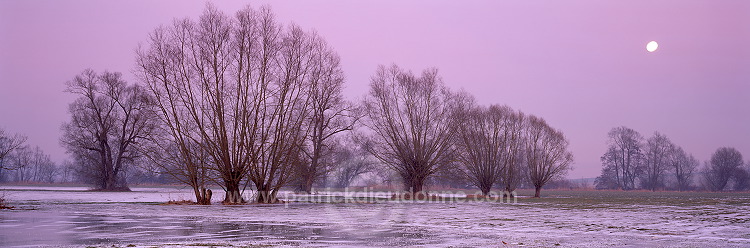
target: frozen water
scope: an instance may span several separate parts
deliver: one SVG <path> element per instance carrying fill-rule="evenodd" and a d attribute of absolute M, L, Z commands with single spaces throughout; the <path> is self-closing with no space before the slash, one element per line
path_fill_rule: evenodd
<path fill-rule="evenodd" d="M 746 194 L 694 194 L 658 196 L 651 198 L 623 198 L 625 194 L 606 196 L 606 192 L 587 195 L 560 195 L 547 198 L 522 200 L 517 203 L 465 202 L 416 202 L 373 201 L 369 203 L 314 203 L 292 202 L 287 204 L 226 206 L 157 205 L 168 200 L 192 199 L 191 190 L 168 188 L 136 188 L 134 192 L 88 192 L 83 188 L 3 187 L 5 195 L 17 209 L 0 211 L 0 246 L 122 246 L 241 245 L 364 246 L 384 247 L 391 246 L 516 247 L 641 247 L 648 246 L 671 247 L 750 247 L 750 197 Z M 325 195 L 347 196 L 341 193 L 321 193 Z M 378 197 L 387 198 L 388 194 L 378 193 Z"/>

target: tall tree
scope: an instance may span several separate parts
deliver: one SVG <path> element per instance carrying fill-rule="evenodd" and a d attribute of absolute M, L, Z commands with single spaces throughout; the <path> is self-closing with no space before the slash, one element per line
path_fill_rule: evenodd
<path fill-rule="evenodd" d="M 278 79 L 267 85 L 261 84 L 260 94 L 271 98 L 261 97 L 251 104 L 259 111 L 254 111 L 255 116 L 250 123 L 255 129 L 255 142 L 252 147 L 254 156 L 249 178 L 254 184 L 258 192 L 257 202 L 270 203 L 277 202 L 277 194 L 281 187 L 290 182 L 292 173 L 295 167 L 299 167 L 304 161 L 301 144 L 305 141 L 309 130 L 305 130 L 305 122 L 307 118 L 310 101 L 307 81 L 312 53 L 310 46 L 310 37 L 297 26 L 291 26 L 285 32 L 277 34 L 273 31 L 268 33 L 261 31 L 262 41 L 268 41 L 273 37 L 277 37 L 279 43 L 270 45 L 279 45 L 278 57 L 280 73 L 276 75 Z M 276 25 L 273 15 L 269 10 L 261 10 L 259 17 L 261 30 L 280 30 Z"/>
<path fill-rule="evenodd" d="M 567 150 L 569 143 L 562 132 L 554 129 L 547 124 L 545 120 L 535 116 L 529 116 L 525 131 L 526 149 L 525 147 L 528 177 L 535 188 L 535 197 L 540 197 L 541 188 L 554 178 L 558 178 L 564 176 L 571 167 L 573 160 L 573 154 Z"/>
<path fill-rule="evenodd" d="M 86 167 L 89 182 L 94 184 L 97 188 L 105 190 L 120 190 L 128 188 L 126 182 L 122 175 L 139 155 L 135 146 L 153 130 L 153 112 L 151 106 L 151 98 L 139 85 L 130 85 L 121 79 L 121 74 L 106 72 L 98 74 L 92 70 L 88 69 L 67 83 L 67 91 L 79 97 L 68 107 L 72 118 L 63 125 L 63 135 L 61 142 L 68 152 L 72 154 L 79 164 Z"/>
<path fill-rule="evenodd" d="M 710 190 L 715 191 L 721 191 L 725 189 L 729 181 L 733 176 L 737 169 L 742 167 L 744 161 L 743 160 L 742 155 L 739 151 L 732 147 L 721 147 L 713 154 L 709 162 L 706 163 L 703 172 L 705 186 Z"/>
<path fill-rule="evenodd" d="M 422 191 L 426 179 L 454 159 L 454 150 L 452 138 L 455 133 L 455 126 L 451 117 L 457 98 L 452 92 L 445 87 L 435 68 L 425 70 L 419 77 L 394 65 L 389 67 L 380 66 L 371 80 L 369 94 L 363 102 L 365 114 L 364 124 L 372 131 L 373 139 L 371 154 L 397 172 L 403 181 L 405 189 L 414 194 Z"/>
<path fill-rule="evenodd" d="M 183 161 L 181 168 L 190 179 L 197 201 L 201 201 L 199 170 L 200 163 L 205 162 L 216 172 L 219 179 L 219 183 L 225 190 L 224 203 L 241 203 L 245 201 L 241 195 L 241 183 L 249 171 L 252 160 L 253 131 L 247 121 L 255 108 L 249 104 L 250 100 L 260 98 L 250 91 L 252 84 L 242 84 L 238 79 L 250 76 L 249 72 L 242 71 L 247 67 L 237 65 L 248 60 L 250 47 L 244 47 L 243 40 L 258 41 L 256 30 L 242 30 L 232 26 L 233 22 L 224 13 L 209 5 L 197 22 L 187 19 L 177 20 L 170 26 L 156 29 L 150 36 L 148 49 L 141 49 L 138 53 L 139 70 L 143 80 L 147 83 L 157 102 L 161 113 L 160 117 L 161 121 L 179 152 L 179 156 L 173 156 L 178 162 Z M 237 18 L 246 18 L 238 12 Z M 251 49 L 257 49 L 254 42 Z M 252 32 L 252 36 L 243 32 Z"/>
<path fill-rule="evenodd" d="M 351 130 L 358 117 L 354 115 L 354 107 L 343 98 L 342 91 L 344 84 L 344 76 L 340 64 L 340 58 L 333 50 L 328 47 L 324 40 L 313 33 L 310 38 L 312 56 L 310 60 L 310 72 L 307 78 L 310 89 L 309 99 L 310 101 L 308 118 L 305 124 L 309 134 L 307 137 L 303 151 L 305 158 L 297 169 L 299 180 L 300 189 L 311 194 L 313 184 L 333 169 L 334 153 L 332 139 L 338 134 L 345 131 Z"/>
<path fill-rule="evenodd" d="M 684 191 L 690 189 L 693 178 L 693 174 L 695 170 L 699 164 L 698 160 L 691 154 L 687 154 L 681 147 L 676 147 L 673 152 L 672 157 L 671 164 L 672 172 L 674 173 L 676 181 L 676 188 L 680 191 Z"/>
<path fill-rule="evenodd" d="M 645 148 L 643 164 L 643 179 L 640 181 L 644 188 L 654 191 L 665 186 L 664 184 L 665 174 L 671 164 L 673 164 L 673 155 L 675 148 L 675 146 L 665 135 L 655 132 L 653 136 L 648 139 L 645 145 Z"/>
<path fill-rule="evenodd" d="M 147 49 L 141 49 L 138 54 L 139 71 L 161 106 L 161 121 L 166 124 L 171 139 L 184 158 L 201 153 L 195 161 L 200 161 L 214 171 L 226 193 L 224 203 L 242 203 L 243 183 L 252 183 L 258 191 L 256 202 L 277 202 L 276 195 L 281 187 L 291 182 L 294 170 L 311 160 L 302 153 L 311 131 L 310 127 L 313 84 L 329 84 L 335 86 L 342 80 L 337 56 L 324 43 L 321 38 L 294 25 L 285 28 L 277 22 L 268 6 L 256 10 L 249 7 L 239 11 L 231 18 L 209 4 L 197 23 L 187 19 L 177 21 L 171 26 L 154 30 Z M 323 119 L 329 118 L 330 124 L 336 119 L 328 110 L 323 110 Z M 332 131 L 325 126 L 319 136 L 324 140 Z M 325 96 L 333 98 L 338 94 L 336 88 L 332 91 Z M 330 105 L 321 107 L 331 109 Z"/>
<path fill-rule="evenodd" d="M 456 144 L 459 148 L 458 158 L 462 165 L 463 171 L 470 182 L 480 189 L 483 195 L 488 195 L 491 189 L 501 176 L 504 168 L 507 151 L 506 146 L 510 145 L 512 136 L 508 129 L 509 122 L 505 121 L 511 116 L 516 114 L 510 107 L 504 106 L 493 105 L 488 108 L 480 106 L 470 106 L 464 107 L 458 112 L 454 118 L 461 121 L 461 125 L 458 125 L 457 140 Z"/>
<path fill-rule="evenodd" d="M 503 136 L 506 141 L 502 153 L 502 160 L 503 164 L 500 182 L 503 186 L 505 194 L 509 197 L 516 195 L 513 193 L 524 178 L 524 168 L 523 164 L 526 158 L 525 154 L 526 140 L 523 134 L 527 123 L 527 117 L 522 111 L 511 111 L 509 114 L 503 115 L 502 124 L 504 127 L 503 132 Z"/>
<path fill-rule="evenodd" d="M 603 164 L 602 175 L 597 180 L 597 188 L 601 188 L 603 182 L 617 182 L 613 185 L 618 189 L 629 190 L 635 189 L 636 186 L 635 181 L 642 171 L 642 164 L 643 154 L 642 150 L 643 144 L 643 137 L 637 131 L 623 126 L 614 128 L 608 133 L 609 138 L 607 152 L 600 158 Z M 601 178 L 605 176 L 609 176 L 614 178 Z"/>

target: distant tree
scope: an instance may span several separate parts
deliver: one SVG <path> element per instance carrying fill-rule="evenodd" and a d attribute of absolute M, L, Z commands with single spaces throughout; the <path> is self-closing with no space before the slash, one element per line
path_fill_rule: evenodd
<path fill-rule="evenodd" d="M 723 147 L 716 150 L 716 151 L 712 156 L 709 162 L 706 162 L 703 169 L 704 183 L 707 189 L 714 191 L 720 191 L 724 190 L 732 177 L 743 164 L 742 154 L 734 148 L 730 147 Z"/>
<path fill-rule="evenodd" d="M 31 181 L 33 168 L 32 165 L 34 157 L 32 149 L 28 146 L 24 146 L 16 149 L 8 156 L 10 159 L 9 166 L 12 173 L 12 181 L 19 182 L 27 182 Z"/>
<path fill-rule="evenodd" d="M 750 173 L 746 167 L 744 166 L 739 166 L 733 174 L 732 179 L 731 178 L 733 185 L 733 190 L 738 191 L 744 191 L 750 189 Z"/>
<path fill-rule="evenodd" d="M 52 183 L 55 181 L 55 176 L 57 173 L 57 168 L 56 164 L 52 161 L 50 156 L 42 151 L 40 147 L 35 147 L 32 152 L 31 169 L 31 181 L 37 182 Z"/>
<path fill-rule="evenodd" d="M 698 160 L 691 154 L 687 154 L 681 147 L 676 147 L 673 152 L 672 156 L 671 165 L 672 172 L 674 173 L 676 180 L 676 188 L 680 191 L 684 191 L 690 189 L 693 178 L 693 174 L 695 170 L 699 164 Z"/>
<path fill-rule="evenodd" d="M 372 145 L 370 153 L 399 174 L 403 181 L 405 189 L 414 194 L 422 192 L 425 181 L 443 166 L 451 162 L 455 155 L 452 139 L 455 131 L 454 119 L 451 117 L 456 100 L 455 94 L 446 88 L 437 73 L 436 69 L 424 70 L 421 76 L 417 76 L 394 65 L 390 67 L 380 66 L 371 80 L 369 94 L 363 103 L 365 114 L 364 123 L 372 132 Z"/>
<path fill-rule="evenodd" d="M 357 178 L 366 173 L 374 172 L 376 163 L 364 147 L 369 144 L 360 144 L 351 140 L 345 140 L 333 154 L 333 162 L 338 165 L 333 172 L 333 186 L 339 188 L 347 188 Z"/>
<path fill-rule="evenodd" d="M 595 189 L 616 189 L 621 188 L 620 183 L 617 179 L 616 170 L 615 166 L 608 166 L 606 165 L 602 167 L 601 175 L 594 179 L 594 183 Z"/>
<path fill-rule="evenodd" d="M 430 178 L 428 180 L 425 185 L 431 185 L 443 187 L 447 187 L 457 189 L 465 189 L 473 187 L 476 187 L 469 179 L 466 175 L 465 169 L 463 164 L 457 160 L 453 162 L 445 165 Z"/>
<path fill-rule="evenodd" d="M 646 141 L 644 154 L 643 167 L 643 171 L 641 183 L 645 189 L 656 191 L 656 189 L 664 187 L 665 174 L 669 168 L 669 166 L 673 164 L 675 146 L 665 135 L 655 132 L 653 136 Z"/>
<path fill-rule="evenodd" d="M 68 183 L 77 181 L 77 179 L 75 173 L 75 166 L 72 161 L 68 160 L 64 160 L 59 166 L 57 170 L 57 181 L 64 183 Z"/>
<path fill-rule="evenodd" d="M 636 180 L 643 170 L 642 164 L 643 154 L 643 138 L 637 131 L 623 126 L 614 128 L 608 133 L 609 139 L 607 152 L 600 158 L 603 164 L 602 175 L 596 181 L 600 183 L 606 183 L 615 182 L 616 189 L 631 190 L 636 188 Z M 605 185 L 596 184 L 596 188 L 604 188 Z M 600 178 L 605 176 L 613 178 Z"/>
<path fill-rule="evenodd" d="M 39 182 L 50 183 L 54 182 L 54 177 L 57 169 L 55 163 L 50 158 L 50 156 L 45 153 L 38 147 L 21 146 L 17 148 L 6 157 L 7 161 L 5 170 L 6 170 L 11 181 L 20 182 Z"/>
<path fill-rule="evenodd" d="M 77 100 L 70 104 L 69 111 L 71 115 L 71 120 L 63 125 L 63 136 L 60 141 L 74 159 L 78 165 L 82 166 L 81 171 L 87 182 L 94 184 L 97 188 L 105 190 L 122 190 L 127 188 L 127 184 L 122 175 L 139 155 L 135 145 L 147 136 L 154 128 L 151 98 L 139 85 L 130 85 L 121 79 L 121 74 L 106 72 L 98 74 L 91 70 L 86 70 L 67 83 L 67 91 L 78 96 Z"/>
<path fill-rule="evenodd" d="M 23 146 L 27 138 L 27 137 L 17 134 L 13 134 L 7 133 L 4 129 L 0 128 L 0 181 L 2 181 L 4 177 L 3 173 L 9 169 L 6 161 L 11 153 L 15 150 Z"/>
<path fill-rule="evenodd" d="M 553 129 L 542 119 L 531 115 L 527 120 L 525 131 L 526 157 L 527 170 L 528 177 L 535 189 L 535 197 L 540 197 L 541 188 L 552 179 L 561 179 L 571 168 L 571 164 L 573 161 L 573 155 L 568 149 L 569 142 L 561 131 Z"/>

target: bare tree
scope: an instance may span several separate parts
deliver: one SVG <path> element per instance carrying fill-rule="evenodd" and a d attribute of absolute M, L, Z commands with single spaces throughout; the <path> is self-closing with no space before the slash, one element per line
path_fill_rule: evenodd
<path fill-rule="evenodd" d="M 6 157 L 5 167 L 4 169 L 8 175 L 7 175 L 11 181 L 20 182 L 41 182 L 50 183 L 54 182 L 54 176 L 56 172 L 56 168 L 55 163 L 51 160 L 50 156 L 42 151 L 39 147 L 22 146 L 15 149 L 9 154 Z"/>
<path fill-rule="evenodd" d="M 623 126 L 614 128 L 608 133 L 609 139 L 608 143 L 609 145 L 607 152 L 601 158 L 603 165 L 602 175 L 597 180 L 597 187 L 600 188 L 602 182 L 617 182 L 613 185 L 618 189 L 629 190 L 635 189 L 635 183 L 642 170 L 642 161 L 643 155 L 642 151 L 643 143 L 643 137 L 637 131 Z M 609 176 L 614 178 L 601 178 L 605 176 Z"/>
<path fill-rule="evenodd" d="M 535 197 L 540 197 L 541 188 L 551 180 L 555 178 L 560 178 L 566 174 L 571 168 L 571 164 L 573 161 L 573 154 L 567 150 L 569 143 L 562 132 L 551 128 L 543 119 L 533 116 L 529 116 L 525 130 L 526 150 L 525 148 L 527 169 L 529 179 L 535 188 Z"/>
<path fill-rule="evenodd" d="M 644 188 L 656 191 L 656 189 L 664 187 L 664 175 L 669 168 L 670 165 L 674 164 L 673 159 L 674 159 L 673 155 L 675 146 L 665 135 L 655 132 L 653 136 L 648 139 L 645 145 L 645 148 L 643 164 L 643 179 L 640 181 Z"/>
<path fill-rule="evenodd" d="M 248 184 L 253 184 L 258 191 L 256 201 L 266 203 L 277 202 L 276 194 L 281 187 L 291 182 L 294 170 L 311 161 L 303 153 L 304 145 L 311 131 L 309 123 L 312 84 L 338 84 L 341 79 L 336 56 L 318 36 L 308 33 L 293 25 L 285 29 L 277 21 L 268 6 L 256 10 L 249 7 L 237 12 L 232 19 L 209 4 L 197 23 L 188 19 L 175 21 L 172 26 L 155 30 L 151 36 L 148 49 L 141 49 L 138 54 L 139 71 L 161 106 L 161 119 L 179 154 L 186 161 L 199 161 L 215 172 L 218 183 L 227 191 L 223 202 L 231 204 L 246 202 L 240 194 Z M 319 134 L 325 140 L 331 131 L 325 127 Z M 330 125 L 336 118 L 324 110 L 324 118 L 330 118 Z M 184 169 L 196 167 L 188 164 Z M 335 89 L 330 97 L 337 94 Z"/>
<path fill-rule="evenodd" d="M 71 160 L 70 160 L 65 159 L 59 166 L 57 170 L 58 181 L 64 183 L 68 183 L 77 181 L 77 180 L 74 173 L 75 171 L 75 166 Z"/>
<path fill-rule="evenodd" d="M 729 181 L 737 170 L 737 169 L 742 167 L 744 161 L 740 152 L 734 148 L 730 147 L 723 147 L 716 150 L 716 151 L 712 156 L 710 161 L 705 163 L 705 166 L 703 170 L 704 182 L 705 186 L 710 190 L 715 191 L 721 191 L 725 189 Z"/>
<path fill-rule="evenodd" d="M 241 195 L 241 182 L 248 172 L 251 160 L 252 131 L 245 121 L 253 109 L 246 103 L 253 98 L 248 89 L 249 85 L 242 85 L 236 81 L 244 72 L 232 67 L 234 62 L 242 59 L 233 53 L 246 51 L 234 47 L 232 20 L 209 4 L 197 23 L 189 19 L 176 20 L 172 26 L 156 29 L 150 37 L 148 50 L 141 49 L 138 53 L 139 72 L 158 103 L 161 123 L 171 137 L 172 149 L 178 150 L 168 157 L 183 170 L 184 177 L 193 188 L 198 202 L 204 201 L 200 188 L 206 179 L 200 176 L 200 167 L 203 162 L 212 165 L 211 169 L 216 171 L 225 193 L 224 203 L 234 204 L 245 202 Z"/>
<path fill-rule="evenodd" d="M 270 94 L 272 98 L 264 98 L 254 103 L 260 111 L 256 112 L 253 126 L 257 127 L 257 138 L 253 148 L 255 156 L 248 178 L 253 182 L 258 192 L 256 201 L 264 203 L 278 202 L 277 194 L 281 187 L 289 183 L 295 167 L 299 167 L 301 163 L 305 163 L 301 145 L 305 140 L 308 134 L 304 125 L 307 118 L 310 101 L 307 82 L 308 73 L 311 62 L 310 36 L 296 26 L 289 27 L 286 32 L 280 32 L 280 27 L 275 22 L 273 14 L 267 9 L 262 9 L 259 13 L 260 29 L 270 32 L 261 31 L 262 41 L 270 41 L 272 37 L 279 39 L 275 45 L 279 47 L 277 60 L 278 78 L 269 85 L 264 86 L 260 91 L 263 95 Z"/>
<path fill-rule="evenodd" d="M 88 171 L 89 181 L 94 184 L 97 188 L 105 190 L 121 190 L 127 188 L 126 182 L 121 175 L 138 155 L 136 148 L 137 143 L 147 136 L 153 128 L 150 98 L 144 90 L 136 85 L 129 85 L 121 79 L 121 74 L 106 72 L 98 74 L 91 70 L 86 70 L 67 83 L 67 91 L 80 96 L 68 107 L 72 119 L 63 125 L 63 135 L 61 142 L 73 156 L 78 164 L 85 166 L 84 170 Z"/>
<path fill-rule="evenodd" d="M 373 133 L 371 154 L 397 172 L 403 180 L 405 188 L 413 194 L 422 191 L 426 179 L 454 159 L 454 150 L 452 138 L 455 133 L 455 126 L 451 117 L 452 111 L 451 106 L 455 106 L 456 97 L 444 86 L 435 69 L 425 70 L 419 77 L 394 65 L 390 67 L 380 66 L 371 80 L 369 96 L 363 102 L 366 117 L 364 123 Z"/>
<path fill-rule="evenodd" d="M 5 170 L 10 169 L 7 165 L 6 161 L 8 156 L 14 151 L 19 148 L 22 147 L 27 139 L 27 137 L 17 134 L 12 135 L 6 132 L 4 129 L 0 128 L 0 173 L 4 173 Z M 0 174 L 0 181 L 3 179 L 4 175 Z"/>
<path fill-rule="evenodd" d="M 693 174 L 699 163 L 697 159 L 691 154 L 687 154 L 681 147 L 676 147 L 672 153 L 673 158 L 671 161 L 671 167 L 676 179 L 676 188 L 680 191 L 684 191 L 690 189 L 693 178 Z"/>
<path fill-rule="evenodd" d="M 333 183 L 334 187 L 343 188 L 347 187 L 358 177 L 366 173 L 374 172 L 375 162 L 371 157 L 371 156 L 363 146 L 367 146 L 367 144 L 359 144 L 350 140 L 345 140 L 335 151 L 333 157 L 333 161 L 338 164 L 333 173 Z"/>
<path fill-rule="evenodd" d="M 523 164 L 525 159 L 525 143 L 526 141 L 523 133 L 526 127 L 526 115 L 520 111 L 512 111 L 508 114 L 504 115 L 502 120 L 504 123 L 503 135 L 505 138 L 505 145 L 502 152 L 503 167 L 501 175 L 500 182 L 503 186 L 504 194 L 509 197 L 514 197 L 513 193 L 524 178 L 524 168 Z"/>
<path fill-rule="evenodd" d="M 333 153 L 331 139 L 341 132 L 351 130 L 358 117 L 354 115 L 353 106 L 344 100 L 342 93 L 344 81 L 344 75 L 341 69 L 339 56 L 316 34 L 312 34 L 310 40 L 312 51 L 310 72 L 307 78 L 310 89 L 309 99 L 310 101 L 308 118 L 305 123 L 309 133 L 303 150 L 305 158 L 297 169 L 300 182 L 300 189 L 311 194 L 313 184 L 333 169 Z"/>
<path fill-rule="evenodd" d="M 32 157 L 30 166 L 31 170 L 30 181 L 39 182 L 49 183 L 53 183 L 55 178 L 55 174 L 57 173 L 57 169 L 55 163 L 51 159 L 49 155 L 45 153 L 38 147 L 34 147 L 32 151 Z"/>
<path fill-rule="evenodd" d="M 457 145 L 460 149 L 458 158 L 463 165 L 463 171 L 470 182 L 480 189 L 483 195 L 488 195 L 492 187 L 502 175 L 506 154 L 506 147 L 510 142 L 511 136 L 509 132 L 506 132 L 510 123 L 506 121 L 509 116 L 515 115 L 515 111 L 506 106 L 493 105 L 488 108 L 478 106 L 465 108 L 458 112 L 455 118 L 462 121 L 461 125 L 458 125 Z"/>
<path fill-rule="evenodd" d="M 12 172 L 12 181 L 19 182 L 28 182 L 32 180 L 32 176 L 34 155 L 34 151 L 28 146 L 23 146 L 14 150 L 9 156 L 9 167 Z"/>

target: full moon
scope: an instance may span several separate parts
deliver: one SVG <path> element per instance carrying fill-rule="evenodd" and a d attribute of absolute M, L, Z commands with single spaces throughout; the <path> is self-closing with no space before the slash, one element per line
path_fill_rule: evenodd
<path fill-rule="evenodd" d="M 655 41 L 651 41 L 647 43 L 646 48 L 648 52 L 653 52 L 657 50 L 658 48 L 658 43 Z"/>

